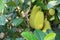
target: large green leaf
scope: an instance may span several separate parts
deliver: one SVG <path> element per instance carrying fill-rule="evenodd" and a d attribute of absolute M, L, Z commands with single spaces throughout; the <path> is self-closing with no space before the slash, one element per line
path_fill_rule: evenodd
<path fill-rule="evenodd" d="M 48 10 L 49 9 L 52 8 L 60 3 L 57 2 L 59 1 L 49 1 L 47 5 Z"/>
<path fill-rule="evenodd" d="M 47 5 L 43 3 L 43 0 L 37 0 L 39 1 L 36 0 L 36 5 L 40 6 L 43 10 L 47 10 Z M 34 4 L 35 4 L 35 3 L 34 2 Z"/>
<path fill-rule="evenodd" d="M 4 1 L 6 0 L 0 0 L 0 12 L 4 9 L 5 5 L 4 6 L 5 2 Z"/>
<path fill-rule="evenodd" d="M 1 15 L 0 18 L 0 25 L 5 25 L 7 21 L 6 20 L 7 15 Z"/>
<path fill-rule="evenodd" d="M 16 40 L 25 40 L 22 38 L 16 38 Z"/>
<path fill-rule="evenodd" d="M 19 18 L 17 18 L 11 21 L 13 26 L 17 26 L 21 24 L 23 21 L 23 19 Z"/>
<path fill-rule="evenodd" d="M 21 35 L 27 40 L 38 40 L 35 35 L 30 32 L 25 32 L 27 31 L 23 32 L 22 33 Z"/>
<path fill-rule="evenodd" d="M 36 30 L 35 29 L 34 34 L 38 39 L 39 40 L 44 40 L 44 37 L 47 35 L 40 30 Z"/>
<path fill-rule="evenodd" d="M 44 39 L 45 40 L 53 40 L 55 38 L 56 34 L 57 33 L 50 33 L 46 35 Z"/>

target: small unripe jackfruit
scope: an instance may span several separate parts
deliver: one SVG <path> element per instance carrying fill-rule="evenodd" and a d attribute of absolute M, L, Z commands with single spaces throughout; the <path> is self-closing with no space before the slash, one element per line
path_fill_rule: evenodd
<path fill-rule="evenodd" d="M 46 17 L 45 19 L 45 23 L 44 27 L 42 31 L 45 32 L 49 29 L 51 29 L 51 27 L 50 23 L 47 19 Z"/>
<path fill-rule="evenodd" d="M 49 8 L 49 13 L 50 15 L 54 15 L 55 14 L 55 10 L 51 8 L 50 10 Z"/>

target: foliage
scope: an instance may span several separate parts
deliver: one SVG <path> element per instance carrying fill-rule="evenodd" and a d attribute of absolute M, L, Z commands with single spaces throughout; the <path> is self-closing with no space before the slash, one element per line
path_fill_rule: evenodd
<path fill-rule="evenodd" d="M 0 0 L 0 40 L 60 40 L 60 0 Z"/>

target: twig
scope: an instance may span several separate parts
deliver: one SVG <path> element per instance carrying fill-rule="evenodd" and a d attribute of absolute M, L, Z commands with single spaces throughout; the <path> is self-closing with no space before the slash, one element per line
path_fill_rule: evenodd
<path fill-rule="evenodd" d="M 28 29 L 28 31 L 30 31 L 29 22 L 28 14 L 30 10 L 30 7 L 26 12 L 25 14 L 27 25 L 26 25 Z"/>

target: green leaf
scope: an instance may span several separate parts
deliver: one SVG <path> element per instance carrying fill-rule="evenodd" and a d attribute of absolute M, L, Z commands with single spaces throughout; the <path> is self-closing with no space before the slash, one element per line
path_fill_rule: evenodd
<path fill-rule="evenodd" d="M 6 19 L 7 15 L 1 15 L 0 18 L 0 25 L 5 25 L 6 23 Z"/>
<path fill-rule="evenodd" d="M 19 0 L 19 4 L 22 9 L 23 2 L 21 1 L 23 0 Z"/>
<path fill-rule="evenodd" d="M 60 28 L 60 23 L 58 26 L 59 30 Z"/>
<path fill-rule="evenodd" d="M 60 33 L 59 33 L 57 34 L 56 35 L 55 40 L 60 40 Z"/>
<path fill-rule="evenodd" d="M 44 37 L 47 35 L 40 30 L 36 30 L 35 29 L 34 34 L 38 39 L 39 40 L 44 40 Z"/>
<path fill-rule="evenodd" d="M 17 26 L 21 24 L 23 21 L 23 19 L 19 18 L 15 18 L 17 19 L 12 20 L 12 24 L 13 26 Z"/>
<path fill-rule="evenodd" d="M 49 1 L 47 5 L 48 10 L 49 9 L 52 8 L 60 3 L 57 2 L 59 1 Z"/>
<path fill-rule="evenodd" d="M 25 40 L 22 38 L 16 38 L 16 40 Z"/>
<path fill-rule="evenodd" d="M 30 0 L 24 0 L 23 7 L 22 5 L 22 10 L 25 12 L 28 8 L 29 6 L 30 8 L 29 4 Z"/>
<path fill-rule="evenodd" d="M 11 38 L 6 38 L 6 40 L 11 40 Z"/>
<path fill-rule="evenodd" d="M 38 40 L 35 35 L 30 32 L 22 32 L 21 36 L 22 35 L 26 40 Z"/>
<path fill-rule="evenodd" d="M 51 29 L 49 29 L 45 32 L 48 33 L 46 34 L 51 33 L 55 32 Z"/>
<path fill-rule="evenodd" d="M 16 5 L 17 4 L 13 1 L 11 1 L 7 2 L 7 5 L 10 6 L 15 7 Z"/>
<path fill-rule="evenodd" d="M 43 3 L 43 0 L 37 0 L 39 1 L 36 0 L 36 5 L 40 6 L 43 10 L 47 10 L 47 5 Z M 34 2 L 34 4 L 35 4 L 35 3 Z"/>
<path fill-rule="evenodd" d="M 6 6 L 4 4 L 6 3 L 4 1 L 6 0 L 0 0 L 0 11 L 1 13 L 4 8 Z"/>
<path fill-rule="evenodd" d="M 55 16 L 53 16 L 48 20 L 52 21 L 55 20 Z"/>
<path fill-rule="evenodd" d="M 59 2 L 57 3 L 60 3 L 60 0 L 55 0 Z"/>
<path fill-rule="evenodd" d="M 60 20 L 60 7 L 57 8 L 58 14 L 57 15 Z"/>
<path fill-rule="evenodd" d="M 55 38 L 56 34 L 57 33 L 50 33 L 46 35 L 44 39 L 45 40 L 53 40 Z"/>
<path fill-rule="evenodd" d="M 5 32 L 6 30 L 6 26 L 1 26 L 0 24 L 0 32 Z"/>
<path fill-rule="evenodd" d="M 25 40 L 22 38 L 7 38 L 4 40 Z"/>
<path fill-rule="evenodd" d="M 35 2 L 35 0 L 30 0 L 33 2 L 31 3 Z"/>

